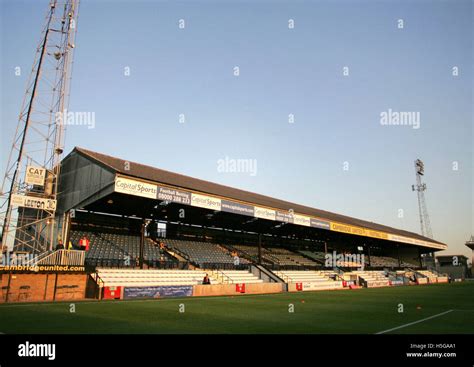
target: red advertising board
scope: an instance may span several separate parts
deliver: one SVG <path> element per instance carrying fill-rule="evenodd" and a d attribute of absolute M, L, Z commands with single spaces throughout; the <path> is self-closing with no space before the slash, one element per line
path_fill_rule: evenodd
<path fill-rule="evenodd" d="M 104 287 L 103 299 L 120 299 L 121 293 L 121 288 L 123 287 L 118 286 L 116 287 Z"/>
<path fill-rule="evenodd" d="M 236 287 L 236 292 L 243 293 L 245 293 L 245 283 L 238 284 L 237 282 Z"/>

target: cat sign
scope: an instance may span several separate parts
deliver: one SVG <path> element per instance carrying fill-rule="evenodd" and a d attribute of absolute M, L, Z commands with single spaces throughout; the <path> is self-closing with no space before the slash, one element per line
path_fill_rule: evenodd
<path fill-rule="evenodd" d="M 45 179 L 46 175 L 46 170 L 45 168 L 32 166 L 28 165 L 30 166 L 27 166 L 26 174 L 25 183 L 29 185 L 35 185 L 44 186 Z"/>

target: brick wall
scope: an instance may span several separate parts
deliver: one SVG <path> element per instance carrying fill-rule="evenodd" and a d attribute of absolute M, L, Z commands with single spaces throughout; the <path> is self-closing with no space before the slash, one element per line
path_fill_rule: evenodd
<path fill-rule="evenodd" d="M 13 273 L 11 274 L 0 274 L 1 293 L 0 302 L 5 302 L 7 298 L 7 288 L 9 285 L 8 294 L 8 302 L 31 302 L 46 301 L 61 300 L 84 299 L 88 274 L 68 274 L 54 273 L 42 274 L 20 273 Z"/>

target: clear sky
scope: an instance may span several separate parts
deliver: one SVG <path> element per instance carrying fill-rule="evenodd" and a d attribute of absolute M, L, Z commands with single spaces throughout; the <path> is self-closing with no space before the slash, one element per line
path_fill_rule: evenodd
<path fill-rule="evenodd" d="M 474 231 L 473 208 L 473 1 L 150 1 L 102 1 L 82 0 L 81 4 L 69 111 L 95 112 L 95 128 L 68 126 L 65 153 L 77 146 L 231 186 L 416 232 L 420 232 L 416 194 L 410 190 L 415 180 L 413 161 L 418 157 L 426 163 L 426 199 L 435 239 L 449 244 L 448 254 L 470 254 L 464 243 Z M 47 0 L 15 1 L 1 0 L 1 172 L 2 176 L 31 66 L 48 4 Z M 381 125 L 381 112 L 419 112 L 421 127 Z M 256 174 L 224 172 L 218 169 L 218 159 L 254 159 L 257 164 Z M 17 65 L 24 71 L 21 76 L 14 76 Z M 179 19 L 185 19 L 185 29 L 179 29 Z M 294 19 L 294 29 L 289 29 L 289 19 Z M 179 123 L 180 113 L 185 115 L 185 123 Z M 294 124 L 287 121 L 290 114 L 294 115 Z M 458 68 L 458 76 L 453 76 L 453 66 Z M 123 75 L 126 67 L 130 67 L 130 75 Z M 233 75 L 237 65 L 241 75 Z M 343 75 L 344 67 L 348 67 L 349 75 Z"/>

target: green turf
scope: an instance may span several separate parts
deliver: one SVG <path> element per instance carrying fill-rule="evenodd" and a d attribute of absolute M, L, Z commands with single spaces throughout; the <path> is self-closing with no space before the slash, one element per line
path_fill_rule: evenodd
<path fill-rule="evenodd" d="M 272 295 L 257 295 L 226 297 L 196 297 L 172 299 L 123 301 L 97 301 L 75 302 L 76 312 L 70 313 L 70 302 L 31 304 L 0 304 L 0 333 L 11 333 L 375 333 L 403 325 L 450 310 L 448 314 L 397 330 L 391 333 L 474 333 L 474 282 L 463 283 L 352 290 L 291 293 Z M 185 304 L 185 313 L 179 313 L 179 304 Z M 404 312 L 398 313 L 398 304 L 403 304 Z M 294 313 L 288 312 L 290 303 L 294 305 Z"/>

